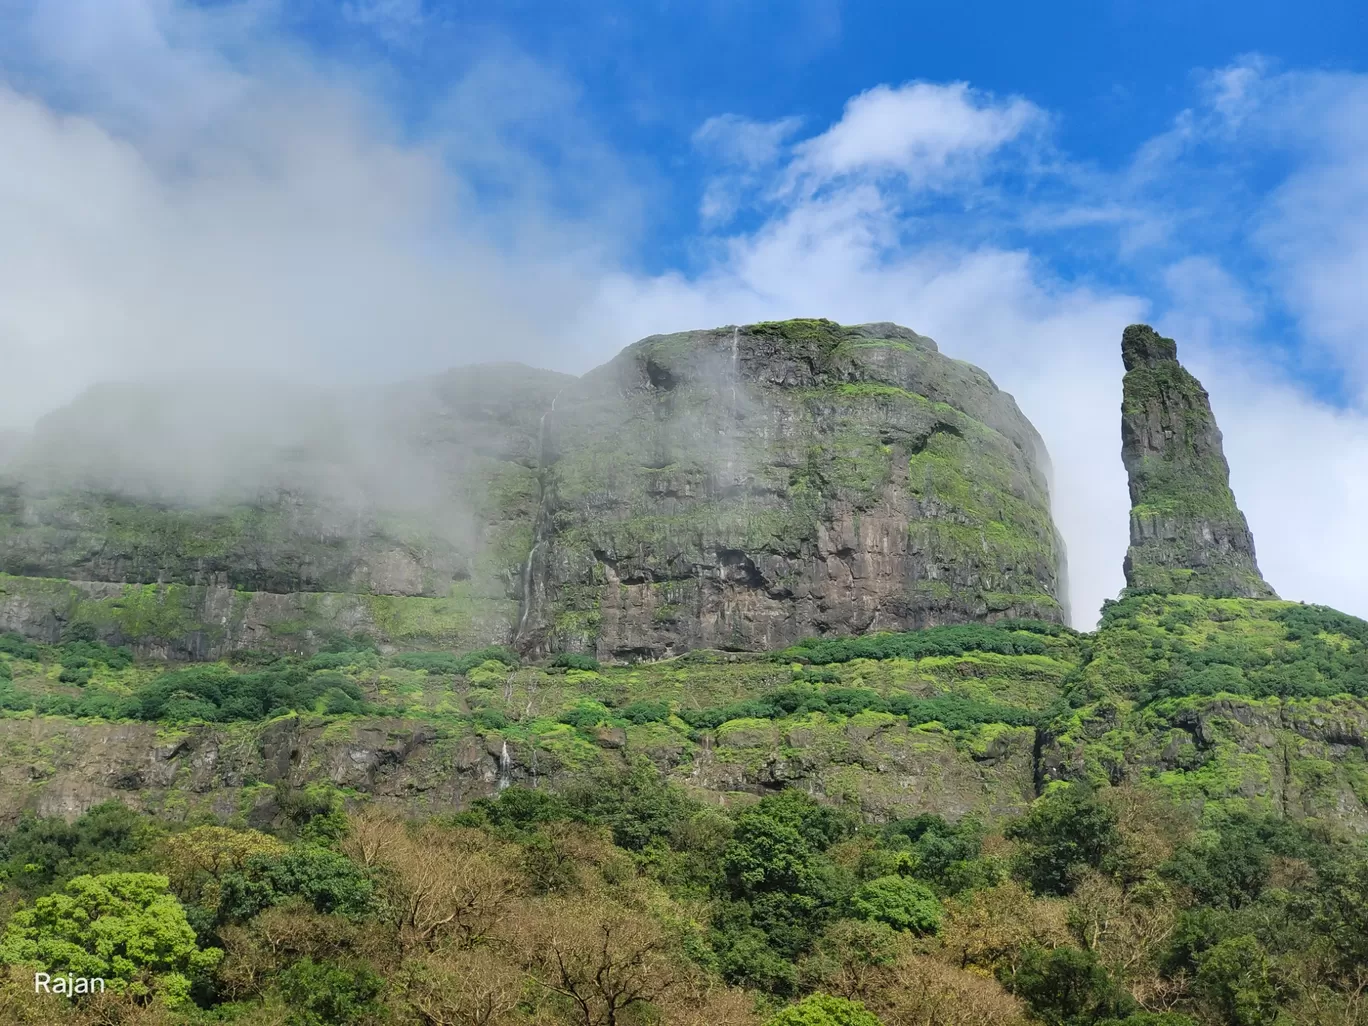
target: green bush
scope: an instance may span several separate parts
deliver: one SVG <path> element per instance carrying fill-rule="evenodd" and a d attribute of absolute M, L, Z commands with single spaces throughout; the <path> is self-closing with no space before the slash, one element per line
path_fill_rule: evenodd
<path fill-rule="evenodd" d="M 8 632 L 0 635 L 0 651 L 18 659 L 22 659 L 34 661 L 42 661 L 43 657 L 42 649 L 37 645 L 30 642 L 17 633 Z"/>
<path fill-rule="evenodd" d="M 923 883 L 900 876 L 884 876 L 862 884 L 851 898 L 851 907 L 855 915 L 862 919 L 884 923 L 896 930 L 922 934 L 938 932 L 943 912 L 941 905 L 933 891 Z"/>
<path fill-rule="evenodd" d="M 464 671 L 457 668 L 461 665 L 461 658 L 453 653 L 445 652 L 413 652 L 396 655 L 391 660 L 394 665 L 400 668 L 418 671 L 425 671 L 430 674 L 456 674 Z"/>
<path fill-rule="evenodd" d="M 431 674 L 444 674 L 463 675 L 486 662 L 495 661 L 510 667 L 517 667 L 521 662 L 516 654 L 501 646 L 490 646 L 460 655 L 448 652 L 413 652 L 400 654 L 392 658 L 393 665 L 406 669 L 425 671 Z"/>
<path fill-rule="evenodd" d="M 765 1026 L 882 1026 L 879 1019 L 860 1002 L 824 994 L 814 994 L 781 1010 L 765 1022 Z"/>
<path fill-rule="evenodd" d="M 472 713 L 471 719 L 474 724 L 486 730 L 497 731 L 506 729 L 510 724 L 510 720 L 503 712 L 492 709 L 481 709 Z"/>
<path fill-rule="evenodd" d="M 987 702 L 953 694 L 924 699 L 908 695 L 896 696 L 888 702 L 888 710 L 896 714 L 907 716 L 909 724 L 913 726 L 937 721 L 950 730 L 961 730 L 988 723 L 1001 723 L 1013 726 L 1033 726 L 1039 718 L 1039 714 L 1030 710 L 995 702 Z"/>
<path fill-rule="evenodd" d="M 183 722 L 200 719 L 214 721 L 259 720 L 294 711 L 310 710 L 327 713 L 360 713 L 367 708 L 364 694 L 357 683 L 334 671 L 309 672 L 305 665 L 283 665 L 241 675 L 224 666 L 212 665 L 169 671 L 138 690 L 129 713 L 138 719 Z"/>
<path fill-rule="evenodd" d="M 671 715 L 671 708 L 668 702 L 661 701 L 638 701 L 625 706 L 619 710 L 619 716 L 628 722 L 637 725 L 643 725 L 647 723 L 667 721 Z"/>
<path fill-rule="evenodd" d="M 614 714 L 601 703 L 588 700 L 580 700 L 559 714 L 558 721 L 581 729 L 589 729 L 603 723 L 612 723 L 615 719 Z"/>
<path fill-rule="evenodd" d="M 1028 812 L 1008 826 L 1005 836 L 1019 842 L 1015 863 L 1017 874 L 1039 893 L 1062 895 L 1072 891 L 1078 871 L 1085 867 L 1098 868 L 1121 844 L 1115 814 L 1087 788 L 1077 783 L 1050 789 L 1034 802 Z"/>
<path fill-rule="evenodd" d="M 1048 649 L 1039 638 L 1024 632 L 1013 632 L 989 626 L 966 625 L 929 628 L 921 631 L 901 633 L 884 633 L 844 639 L 808 639 L 773 656 L 780 661 L 819 664 L 843 663 L 855 659 L 915 659 L 933 656 L 957 656 L 971 650 L 1009 655 L 1020 654 L 1044 654 Z"/>
<path fill-rule="evenodd" d="M 597 659 L 590 655 L 582 653 L 560 653 L 553 658 L 549 665 L 555 667 L 585 671 L 599 671 L 601 667 Z"/>
<path fill-rule="evenodd" d="M 57 650 L 58 656 L 63 666 L 83 667 L 91 663 L 102 663 L 112 670 L 120 670 L 128 668 L 133 662 L 132 650 L 125 647 L 114 647 L 91 641 L 72 641 L 60 645 Z"/>

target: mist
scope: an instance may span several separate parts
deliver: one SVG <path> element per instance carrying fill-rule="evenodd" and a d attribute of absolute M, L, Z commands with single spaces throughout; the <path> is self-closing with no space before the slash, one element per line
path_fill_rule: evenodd
<path fill-rule="evenodd" d="M 169 0 L 59 0 L 0 8 L 0 323 L 0 459 L 27 472 L 196 502 L 225 501 L 280 486 L 316 488 L 345 508 L 379 499 L 460 522 L 403 391 L 413 381 L 491 359 L 581 375 L 647 334 L 799 316 L 900 323 L 935 339 L 945 354 L 981 365 L 1037 426 L 1052 457 L 1054 514 L 1068 547 L 1072 615 L 1083 628 L 1121 587 L 1128 504 L 1119 455 L 1120 329 L 1144 319 L 1173 335 L 1211 393 L 1224 432 L 1237 496 L 1249 517 L 1265 573 L 1278 591 L 1368 615 L 1368 547 L 1351 520 L 1368 462 L 1368 418 L 1357 390 L 1338 406 L 1285 377 L 1288 339 L 1269 339 L 1257 282 L 1237 280 L 1170 226 L 1199 224 L 1212 210 L 1159 206 L 1184 191 L 1183 146 L 1246 143 L 1219 119 L 1230 105 L 1175 112 L 1174 126 L 1113 174 L 1078 168 L 1048 149 L 1048 116 L 1022 97 L 995 97 L 955 83 L 883 88 L 853 97 L 836 125 L 802 134 L 792 118 L 767 125 L 718 110 L 696 159 L 709 168 L 688 258 L 662 271 L 640 267 L 654 206 L 678 201 L 640 161 L 611 147 L 571 81 L 500 39 L 472 50 L 420 117 L 391 103 L 383 64 L 324 60 L 291 40 L 272 5 L 233 2 L 205 7 Z M 1318 120 L 1324 153 L 1302 133 L 1285 188 L 1249 213 L 1295 311 L 1341 311 L 1301 327 L 1332 376 L 1354 359 L 1352 289 L 1326 290 L 1353 277 L 1310 273 L 1356 260 L 1342 225 L 1359 221 L 1353 193 L 1338 222 L 1324 200 L 1303 220 L 1293 199 L 1345 161 L 1364 90 L 1354 76 L 1269 76 L 1244 72 L 1240 129 L 1268 143 L 1287 110 Z M 1033 249 L 1029 229 L 1098 224 L 1116 246 L 1091 250 L 1149 290 L 1063 276 Z M 1049 202 L 1012 194 L 993 177 L 1001 167 L 1052 166 Z M 728 145 L 727 132 L 767 140 L 762 146 Z M 1155 170 L 1157 152 L 1173 167 L 1169 178 Z"/>

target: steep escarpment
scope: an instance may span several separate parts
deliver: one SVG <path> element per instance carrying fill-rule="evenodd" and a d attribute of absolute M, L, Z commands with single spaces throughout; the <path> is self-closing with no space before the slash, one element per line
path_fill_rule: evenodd
<path fill-rule="evenodd" d="M 1263 598 L 1277 597 L 1258 572 L 1252 535 L 1229 486 L 1229 469 L 1207 393 L 1198 381 L 1178 362 L 1176 343 L 1145 325 L 1131 325 L 1123 333 L 1122 350 L 1125 369 L 1122 426 L 1122 458 L 1128 474 L 1131 501 L 1130 544 L 1125 563 L 1127 587 L 1134 592 L 1156 592 Z"/>
<path fill-rule="evenodd" d="M 259 424 L 242 410 L 215 420 L 191 395 L 101 388 L 49 418 L 11 454 L 0 477 L 0 627 L 53 641 L 74 623 L 92 623 L 103 641 L 176 657 L 216 657 L 244 648 L 311 649 L 335 634 L 359 631 L 392 644 L 476 645 L 508 639 L 518 614 L 517 585 L 536 517 L 538 424 L 541 413 L 570 377 L 513 365 L 488 365 L 360 394 L 340 393 L 295 404 L 288 395 L 258 406 Z"/>
<path fill-rule="evenodd" d="M 1046 458 L 1041 440 L 1014 404 L 981 370 L 941 355 L 933 341 L 894 324 L 848 326 L 817 320 L 759 324 L 647 338 L 565 391 L 548 421 L 538 536 L 527 568 L 524 612 L 516 641 L 527 652 L 589 651 L 601 658 L 657 658 L 699 647 L 751 650 L 779 647 L 809 635 L 851 634 L 1023 616 L 1063 621 L 1063 548 L 1050 516 Z"/>
<path fill-rule="evenodd" d="M 0 626 L 54 642 L 74 624 L 92 625 L 101 640 L 152 655 L 211 659 L 249 647 L 306 652 L 338 634 L 360 634 L 393 646 L 510 644 L 531 655 L 586 651 L 606 660 L 656 658 L 699 648 L 763 651 L 815 634 L 847 634 L 1019 617 L 1064 621 L 1063 547 L 1051 521 L 1044 447 L 1030 423 L 981 370 L 941 355 L 933 341 L 890 323 L 845 327 L 826 321 L 787 321 L 647 338 L 581 379 L 508 364 L 471 368 L 362 395 L 329 393 L 256 402 L 251 415 L 207 424 L 195 396 L 101 389 L 44 422 L 0 478 Z"/>

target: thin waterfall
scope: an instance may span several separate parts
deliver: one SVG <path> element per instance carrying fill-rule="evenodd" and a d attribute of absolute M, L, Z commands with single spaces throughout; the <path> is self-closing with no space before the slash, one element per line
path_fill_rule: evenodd
<path fill-rule="evenodd" d="M 541 541 L 537 541 L 530 551 L 524 568 L 523 579 L 523 607 L 517 631 L 518 637 L 522 634 L 532 603 L 532 575 L 533 563 L 537 550 L 541 546 Z"/>
<path fill-rule="evenodd" d="M 539 420 L 537 464 L 538 490 L 538 510 L 534 524 L 534 543 L 529 553 L 523 570 L 522 609 L 514 637 L 515 642 L 522 637 L 533 604 L 534 592 L 534 562 L 537 552 L 545 540 L 541 535 L 545 521 L 542 515 L 541 504 L 544 494 L 543 472 L 546 464 L 546 422 L 548 415 L 554 414 L 557 402 L 563 390 L 556 393 L 549 409 L 542 414 Z"/>
<path fill-rule="evenodd" d="M 506 739 L 502 741 L 500 754 L 498 758 L 498 790 L 502 791 L 511 785 L 511 757 Z"/>

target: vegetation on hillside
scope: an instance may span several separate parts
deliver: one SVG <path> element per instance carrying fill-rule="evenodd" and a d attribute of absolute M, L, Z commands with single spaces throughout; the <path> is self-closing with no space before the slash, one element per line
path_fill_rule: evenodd
<path fill-rule="evenodd" d="M 1143 594 L 1110 605 L 1092 636 L 1033 621 L 809 642 L 764 658 L 701 653 L 655 664 L 608 668 L 580 658 L 527 667 L 505 649 L 392 654 L 343 637 L 313 656 L 248 655 L 234 664 L 158 665 L 74 633 L 56 646 L 0 635 L 0 708 L 5 716 L 66 715 L 185 725 L 259 723 L 288 713 L 344 725 L 387 714 L 544 747 L 556 788 L 507 787 L 458 814 L 408 821 L 360 795 L 276 785 L 271 829 L 201 811 L 159 821 L 111 802 L 71 822 L 26 816 L 0 838 L 0 1022 L 106 1024 L 605 1026 L 913 1026 L 1044 1023 L 1048 1026 L 1344 1026 L 1368 1022 L 1368 850 L 1348 814 L 1364 752 L 1342 742 L 1338 768 L 1313 755 L 1287 724 L 1363 715 L 1368 624 L 1320 606 Z M 819 801 L 795 787 L 720 797 L 681 785 L 695 750 L 722 759 L 785 744 L 774 728 L 811 734 L 841 723 L 858 730 L 906 729 L 919 740 L 948 734 L 975 760 L 1005 731 L 1035 735 L 1038 797 L 1015 816 L 917 814 L 875 824 L 840 800 Z M 54 963 L 110 980 L 110 992 L 77 1001 L 32 993 L 32 967 Z M 1295 810 L 1265 800 L 1267 784 L 1248 778 L 1253 758 L 1273 759 L 1314 805 Z M 1267 715 L 1281 750 L 1244 750 L 1223 723 Z M 1344 773 L 1338 806 L 1315 788 Z"/>
<path fill-rule="evenodd" d="M 1023 815 L 998 827 L 925 815 L 877 826 L 791 789 L 723 810 L 700 801 L 641 762 L 587 773 L 557 793 L 512 787 L 458 815 L 411 822 L 367 804 L 348 812 L 324 790 L 283 804 L 290 816 L 274 833 L 212 823 L 157 823 L 111 802 L 72 822 L 25 817 L 0 838 L 0 965 L 0 1021 L 17 1024 L 239 1024 L 285 1026 L 420 1024 L 883 1026 L 1044 1023 L 1053 1026 L 1251 1026 L 1364 1022 L 1368 971 L 1368 845 L 1281 819 L 1240 814 L 1192 818 L 1147 789 L 1054 785 Z M 75 999 L 32 993 L 32 971 L 54 960 L 109 981 L 108 993 Z"/>

